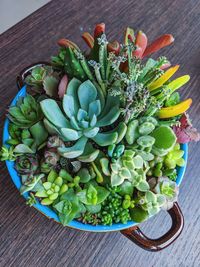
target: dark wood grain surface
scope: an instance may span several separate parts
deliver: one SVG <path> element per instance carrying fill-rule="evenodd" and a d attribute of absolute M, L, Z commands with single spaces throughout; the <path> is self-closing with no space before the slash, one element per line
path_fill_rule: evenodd
<path fill-rule="evenodd" d="M 163 51 L 173 64 L 181 64 L 180 74 L 190 73 L 191 77 L 190 83 L 182 89 L 182 94 L 185 98 L 190 95 L 193 99 L 193 104 L 190 113 L 194 123 L 200 130 L 200 0 L 162 0 L 158 1 L 142 0 L 135 1 L 125 0 L 106 1 L 76 0 L 72 1 L 56 0 L 51 2 L 6 32 L 0 36 L 0 111 L 1 117 L 0 126 L 2 130 L 6 108 L 17 91 L 15 79 L 20 70 L 30 63 L 48 59 L 57 49 L 56 40 L 62 37 L 67 37 L 80 44 L 81 31 L 91 30 L 97 22 L 106 22 L 107 32 L 111 39 L 122 39 L 122 31 L 127 26 L 145 31 L 151 40 L 163 33 L 172 33 L 175 37 L 175 44 Z M 185 227 L 181 235 L 175 243 L 163 251 L 156 253 L 151 253 L 143 250 L 132 243 L 118 232 L 108 233 L 94 233 L 82 232 L 63 227 L 48 219 L 32 208 L 26 206 L 24 200 L 12 183 L 4 164 L 1 165 L 0 186 L 0 267 L 12 266 L 17 267 L 27 266 L 32 267 L 58 266 L 81 267 L 93 266 L 98 267 L 150 267 L 175 267 L 200 267 L 200 145 L 193 143 L 190 147 L 188 167 L 180 191 L 179 202 L 185 217 Z M 146 234 L 152 237 L 157 237 L 166 231 L 170 224 L 169 218 L 164 212 L 143 224 L 142 228 Z"/>

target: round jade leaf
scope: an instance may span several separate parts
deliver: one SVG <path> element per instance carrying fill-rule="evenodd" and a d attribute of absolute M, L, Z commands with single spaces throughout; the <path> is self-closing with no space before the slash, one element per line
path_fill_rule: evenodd
<path fill-rule="evenodd" d="M 151 134 L 151 136 L 155 138 L 155 141 L 154 146 L 159 149 L 169 150 L 170 149 L 175 145 L 176 140 L 176 136 L 172 129 L 170 127 L 162 125 L 155 129 Z"/>
<path fill-rule="evenodd" d="M 137 139 L 137 142 L 140 146 L 145 147 L 150 147 L 154 144 L 155 140 L 155 138 L 151 136 L 145 135 L 146 136 L 142 136 Z"/>
<path fill-rule="evenodd" d="M 146 122 L 142 123 L 139 127 L 139 133 L 143 135 L 147 135 L 152 132 L 155 128 L 154 124 L 150 122 Z"/>

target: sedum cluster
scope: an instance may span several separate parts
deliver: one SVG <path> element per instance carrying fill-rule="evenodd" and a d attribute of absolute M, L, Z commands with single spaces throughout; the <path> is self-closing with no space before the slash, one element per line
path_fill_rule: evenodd
<path fill-rule="evenodd" d="M 80 48 L 70 40 L 62 39 L 58 41 L 60 49 L 57 55 L 52 57 L 50 64 L 38 66 L 32 69 L 25 79 L 28 91 L 25 97 L 19 98 L 16 104 L 8 108 L 9 130 L 9 138 L 2 148 L 0 154 L 1 160 L 14 161 L 14 167 L 21 179 L 21 194 L 29 194 L 27 204 L 31 206 L 39 202 L 48 206 L 57 213 L 62 224 L 67 226 L 71 220 L 77 220 L 83 223 L 109 225 L 116 223 L 126 223 L 131 220 L 141 222 L 163 209 L 169 209 L 177 199 L 178 191 L 176 183 L 177 167 L 184 166 L 184 153 L 180 145 L 181 136 L 190 135 L 188 140 L 199 139 L 197 131 L 189 123 L 184 123 L 185 113 L 192 103 L 191 99 L 181 100 L 177 90 L 189 80 L 189 75 L 170 80 L 180 66 L 171 66 L 169 61 L 164 57 L 156 59 L 149 58 L 143 62 L 143 58 L 172 43 L 175 39 L 169 34 L 163 35 L 150 44 L 145 34 L 141 30 L 135 35 L 131 28 L 126 29 L 123 45 L 116 41 L 109 42 L 105 33 L 105 24 L 96 25 L 93 36 L 89 33 L 83 33 L 82 37 L 89 47 L 89 52 L 82 52 Z"/>

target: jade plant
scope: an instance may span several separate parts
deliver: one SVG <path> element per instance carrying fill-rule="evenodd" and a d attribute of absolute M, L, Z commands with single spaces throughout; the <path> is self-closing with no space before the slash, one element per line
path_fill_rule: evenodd
<path fill-rule="evenodd" d="M 52 56 L 51 63 L 33 67 L 25 77 L 26 95 L 18 98 L 15 105 L 9 107 L 5 127 L 8 132 L 9 136 L 1 148 L 0 155 L 0 161 L 13 161 L 12 165 L 21 183 L 20 191 L 27 199 L 27 205 L 34 206 L 39 204 L 45 205 L 58 215 L 59 221 L 65 226 L 74 220 L 87 224 L 108 226 L 119 223 L 127 224 L 128 220 L 139 223 L 158 213 L 162 209 L 170 209 L 177 200 L 179 190 L 176 182 L 179 168 L 185 165 L 184 152 L 181 144 L 200 139 L 200 134 L 192 125 L 186 112 L 193 101 L 189 98 L 183 101 L 177 90 L 186 84 L 190 78 L 188 74 L 174 79 L 173 75 L 178 71 L 179 65 L 172 66 L 168 59 L 163 56 L 153 59 L 149 55 L 174 42 L 174 37 L 169 34 L 164 34 L 149 44 L 146 34 L 141 31 L 134 33 L 133 29 L 128 27 L 125 32 L 123 43 L 107 40 L 104 23 L 96 25 L 93 35 L 87 32 L 81 36 L 90 49 L 85 53 L 75 43 L 67 39 L 61 39 L 57 42 L 60 48 L 57 55 Z"/>

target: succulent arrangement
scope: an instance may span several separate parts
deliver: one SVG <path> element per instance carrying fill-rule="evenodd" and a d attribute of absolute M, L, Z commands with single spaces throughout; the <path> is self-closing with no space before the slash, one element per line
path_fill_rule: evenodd
<path fill-rule="evenodd" d="M 25 81 L 27 90 L 26 96 L 18 99 L 17 104 L 8 108 L 9 130 L 10 137 L 1 149 L 0 160 L 14 161 L 15 169 L 21 178 L 21 195 L 28 192 L 29 196 L 26 203 L 31 206 L 39 202 L 43 205 L 47 205 L 58 214 L 60 221 L 63 225 L 68 225 L 71 220 L 77 220 L 83 223 L 98 225 L 111 225 L 116 222 L 125 224 L 129 221 L 141 222 L 163 209 L 171 208 L 178 195 L 178 188 L 176 184 L 177 167 L 184 166 L 183 151 L 180 144 L 200 140 L 200 135 L 192 125 L 186 113 L 192 102 L 190 98 L 182 101 L 177 90 L 189 81 L 190 76 L 185 75 L 172 80 L 172 76 L 179 70 L 179 65 L 172 66 L 165 56 L 155 59 L 148 56 L 173 43 L 174 39 L 171 34 L 164 34 L 149 45 L 147 37 L 141 30 L 135 35 L 133 29 L 127 27 L 122 45 L 118 41 L 108 42 L 105 32 L 105 25 L 102 23 L 95 26 L 94 35 L 84 32 L 82 36 L 90 51 L 84 52 L 72 41 L 65 39 L 58 40 L 60 48 L 58 54 L 52 57 L 49 65 L 35 67 L 26 77 Z"/>

